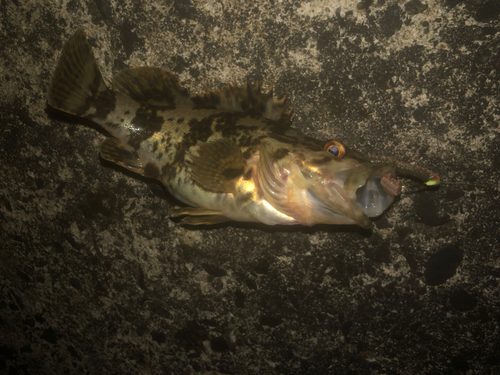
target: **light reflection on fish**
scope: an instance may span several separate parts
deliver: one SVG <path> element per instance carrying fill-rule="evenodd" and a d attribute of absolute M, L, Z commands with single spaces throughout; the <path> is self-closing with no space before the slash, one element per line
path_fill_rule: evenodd
<path fill-rule="evenodd" d="M 426 185 L 438 185 L 439 177 L 429 170 L 383 157 L 367 156 L 349 148 L 337 140 L 322 141 L 311 138 L 290 127 L 292 110 L 286 111 L 285 99 L 274 100 L 271 92 L 263 94 L 259 87 L 229 85 L 223 89 L 191 97 L 171 73 L 158 68 L 144 67 L 124 71 L 113 79 L 113 89 L 109 89 L 103 80 L 84 32 L 79 29 L 64 46 L 59 64 L 53 76 L 48 94 L 48 104 L 56 109 L 92 120 L 104 128 L 111 135 L 101 144 L 100 153 L 103 158 L 144 176 L 160 180 L 171 194 L 191 207 L 175 208 L 172 215 L 183 216 L 182 221 L 191 225 L 214 224 L 227 221 L 260 222 L 270 225 L 283 224 L 356 224 L 367 229 L 373 226 L 369 218 L 381 215 L 392 203 L 401 190 L 401 181 L 397 179 L 398 173 L 423 180 Z"/>

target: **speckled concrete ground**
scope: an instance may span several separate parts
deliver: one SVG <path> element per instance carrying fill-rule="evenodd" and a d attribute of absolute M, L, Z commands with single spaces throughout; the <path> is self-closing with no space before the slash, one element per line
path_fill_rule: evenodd
<path fill-rule="evenodd" d="M 499 123 L 500 117 L 500 3 L 494 0 L 350 1 L 144 1 L 77 0 L 52 2 L 1 0 L 0 25 L 0 372 L 11 374 L 194 374 L 313 374 L 332 373 L 413 374 L 492 373 L 500 367 Z M 86 30 L 106 80 L 128 66 L 154 65 L 171 69 L 190 90 L 198 92 L 246 77 L 275 85 L 277 96 L 287 93 L 295 108 L 294 126 L 315 138 L 339 138 L 357 149 L 419 163 L 438 172 L 444 182 L 439 189 L 402 196 L 377 222 L 373 233 L 349 227 L 273 228 L 254 225 L 230 224 L 201 230 L 182 227 L 167 218 L 174 203 L 154 182 L 134 176 L 99 159 L 98 146 L 105 136 L 90 125 L 51 115 L 46 108 L 46 90 L 64 42 L 81 26 Z"/>

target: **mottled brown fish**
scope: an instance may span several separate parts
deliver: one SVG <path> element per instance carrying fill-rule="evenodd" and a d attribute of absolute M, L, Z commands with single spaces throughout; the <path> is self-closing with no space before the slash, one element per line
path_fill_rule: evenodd
<path fill-rule="evenodd" d="M 439 177 L 431 171 L 387 158 L 367 156 L 348 148 L 337 140 L 322 141 L 311 138 L 290 127 L 291 110 L 286 111 L 285 99 L 273 100 L 272 91 L 264 95 L 258 87 L 229 85 L 223 89 L 191 96 L 171 73 L 158 68 L 144 67 L 125 71 L 114 77 L 112 90 L 108 88 L 103 80 L 84 32 L 80 29 L 64 46 L 59 64 L 53 76 L 48 94 L 48 104 L 53 108 L 91 120 L 102 126 L 110 135 L 101 145 L 100 153 L 103 158 L 144 176 L 160 180 L 173 196 L 190 206 L 174 209 L 173 216 L 184 216 L 182 221 L 193 225 L 218 223 L 230 220 L 269 224 L 300 224 L 310 226 L 321 223 L 332 224 L 356 224 L 366 228 L 374 226 L 368 218 L 380 215 L 401 191 L 401 182 L 396 176 L 400 174 L 421 179 L 428 185 L 438 185 Z"/>

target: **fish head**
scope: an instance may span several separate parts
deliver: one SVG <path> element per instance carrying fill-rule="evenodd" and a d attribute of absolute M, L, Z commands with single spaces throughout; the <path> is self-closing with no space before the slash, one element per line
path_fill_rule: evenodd
<path fill-rule="evenodd" d="M 291 137 L 280 136 L 267 138 L 261 141 L 258 169 L 258 184 L 265 199 L 278 211 L 293 218 L 300 224 L 311 226 L 317 224 L 354 224 L 370 229 L 373 225 L 369 218 L 381 215 L 394 201 L 394 196 L 399 193 L 394 166 L 390 163 L 372 162 L 360 153 L 350 149 L 337 141 L 322 142 L 310 138 L 297 140 Z M 391 192 L 391 186 L 395 188 Z"/>

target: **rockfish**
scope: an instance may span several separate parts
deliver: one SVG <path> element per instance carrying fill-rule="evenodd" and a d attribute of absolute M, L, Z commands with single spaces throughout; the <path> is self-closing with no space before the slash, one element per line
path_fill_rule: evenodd
<path fill-rule="evenodd" d="M 159 68 L 143 67 L 127 70 L 114 77 L 111 90 L 104 82 L 84 32 L 79 29 L 65 45 L 48 92 L 48 104 L 55 109 L 91 120 L 103 127 L 109 134 L 99 148 L 102 157 L 140 175 L 159 180 L 174 197 L 191 207 L 173 208 L 172 216 L 183 216 L 182 222 L 194 225 L 219 223 L 227 221 L 260 222 L 268 225 L 285 224 L 354 224 L 370 229 L 373 225 L 369 218 L 381 215 L 392 203 L 401 190 L 400 174 L 420 179 L 427 185 L 438 185 L 439 177 L 429 170 L 384 157 L 365 155 L 348 147 L 338 140 L 316 140 L 290 127 L 292 110 L 287 110 L 285 98 L 274 100 L 271 92 L 263 93 L 258 83 L 253 87 L 246 83 L 240 87 L 235 84 L 200 95 L 190 95 L 170 72 Z"/>

